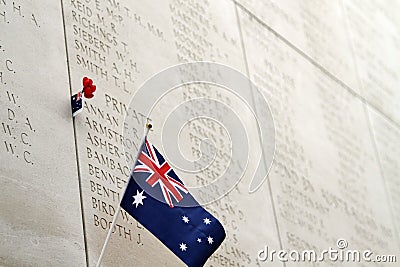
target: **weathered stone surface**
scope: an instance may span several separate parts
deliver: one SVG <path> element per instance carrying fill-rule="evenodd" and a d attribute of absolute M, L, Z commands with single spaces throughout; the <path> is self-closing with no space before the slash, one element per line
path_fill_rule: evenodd
<path fill-rule="evenodd" d="M 375 140 L 381 168 L 382 175 L 385 181 L 387 197 L 388 202 L 392 208 L 392 214 L 396 227 L 398 240 L 400 240 L 400 223 L 399 225 L 400 211 L 399 201 L 400 193 L 399 195 L 400 186 L 398 178 L 399 174 L 398 158 L 400 153 L 399 149 L 400 135 L 400 129 L 395 125 L 389 121 L 383 116 L 370 108 L 368 109 L 372 125 L 372 129 Z"/>
<path fill-rule="evenodd" d="M 166 1 L 66 0 L 46 4 L 29 1 L 0 0 L 0 189 L 0 266 L 95 266 L 111 221 L 125 185 L 146 123 L 146 104 L 158 102 L 149 116 L 154 126 L 148 137 L 167 158 L 188 187 L 194 188 L 211 183 L 223 174 L 230 165 L 234 166 L 233 181 L 244 175 L 233 190 L 205 207 L 224 224 L 228 238 L 209 260 L 206 266 L 342 266 L 343 262 L 303 263 L 273 261 L 256 259 L 260 250 L 314 250 L 318 253 L 330 247 L 336 249 L 339 237 L 347 240 L 350 249 L 369 250 L 376 254 L 390 255 L 399 253 L 398 160 L 400 134 L 397 83 L 399 29 L 398 4 L 372 1 L 283 1 L 231 0 L 211 1 L 170 0 Z M 129 102 L 146 80 L 172 65 L 194 61 L 209 61 L 225 64 L 247 75 L 258 85 L 267 101 L 245 86 L 238 96 L 232 90 L 211 84 L 191 84 L 173 88 L 151 88 L 140 101 Z M 182 262 L 130 216 L 122 210 L 101 266 L 183 266 Z M 249 195 L 248 191 L 262 151 L 269 151 L 275 144 L 271 139 L 276 136 L 276 150 L 270 174 L 258 191 Z M 92 78 L 97 87 L 95 99 L 85 100 L 83 112 L 71 120 L 69 96 L 81 89 L 84 75 Z M 211 164 L 197 174 L 180 167 L 176 154 L 167 151 L 166 142 L 175 144 L 186 160 Z M 259 114 L 271 109 L 274 123 L 261 138 L 271 141 L 261 145 L 256 123 L 269 124 L 270 118 Z M 231 159 L 233 148 L 249 152 L 245 160 Z M 220 192 L 222 187 L 212 187 L 210 191 L 196 191 L 198 198 Z M 261 163 L 265 169 L 269 169 L 269 157 L 264 155 Z M 162 135 L 172 128 L 179 128 L 179 134 Z"/>
<path fill-rule="evenodd" d="M 130 169 L 128 162 L 132 164 L 142 132 L 146 117 L 140 103 L 128 105 L 133 94 L 144 81 L 164 68 L 179 63 L 202 60 L 221 62 L 244 72 L 245 68 L 234 3 L 228 1 L 212 2 L 170 1 L 165 2 L 149 1 L 144 4 L 125 3 L 118 6 L 110 2 L 98 4 L 91 3 L 80 6 L 75 2 L 65 2 L 67 42 L 71 65 L 71 81 L 78 87 L 82 76 L 87 75 L 94 79 L 98 89 L 96 98 L 87 102 L 83 112 L 76 120 L 78 155 L 81 171 L 81 184 L 89 264 L 94 265 L 100 253 L 101 247 Z M 247 190 L 251 179 L 249 175 L 231 194 L 207 207 L 223 222 L 227 232 L 227 239 L 218 251 L 210 258 L 209 265 L 216 266 L 227 264 L 242 265 L 253 265 L 257 263 L 256 254 L 266 243 L 279 244 L 267 183 L 256 194 L 248 195 Z M 183 264 L 145 229 L 123 212 L 118 220 L 116 233 L 112 237 L 104 262 L 108 266 L 136 264 L 140 266 L 175 266 Z M 161 136 L 164 119 L 175 107 L 183 102 L 203 95 L 223 102 L 240 115 L 242 110 L 239 97 L 221 92 L 221 88 L 191 85 L 184 87 L 161 98 L 152 115 L 154 129 L 148 137 L 156 146 L 162 149 Z M 209 121 L 205 124 L 198 120 L 193 120 L 180 135 L 180 143 L 189 157 L 196 158 L 199 140 L 205 138 L 204 134 L 218 137 L 217 147 L 222 146 L 220 155 L 229 153 L 229 137 L 220 125 L 210 126 L 216 122 Z M 211 165 L 208 171 L 195 175 L 177 171 L 186 184 L 193 186 L 208 183 L 215 179 L 214 174 L 220 175 L 228 161 L 223 158 L 216 158 L 221 163 Z M 191 106 L 184 114 L 201 114 L 211 110 L 218 116 L 225 115 L 209 106 L 206 99 L 201 106 Z M 124 128 L 130 129 L 130 133 L 121 138 Z M 177 136 L 170 136 L 166 142 L 176 141 Z M 124 124 L 124 117 L 128 114 L 130 124 Z M 105 43 L 96 47 L 96 38 Z M 149 95 L 160 93 L 155 89 L 148 92 Z M 249 133 L 252 139 L 257 136 L 255 131 Z M 254 171 L 256 166 L 252 165 L 249 171 Z M 259 232 L 260 227 L 268 230 Z M 170 155 L 173 164 L 174 155 Z M 253 206 L 258 208 L 248 209 Z"/>
<path fill-rule="evenodd" d="M 280 1 L 268 0 L 264 1 L 244 0 L 238 1 L 243 8 L 255 15 L 258 20 L 260 20 L 284 38 L 288 44 L 297 48 L 299 53 L 304 53 L 320 66 L 327 70 L 355 91 L 358 92 L 357 76 L 350 43 L 346 31 L 346 20 L 341 1 L 331 1 L 327 0 L 321 1 L 308 0 L 286 1 Z"/>
<path fill-rule="evenodd" d="M 48 3 L 45 7 L 41 4 L 30 1 L 0 1 L 0 12 L 0 100 L 1 145 L 0 152 L 0 266 L 85 266 L 85 256 L 81 215 L 79 187 L 73 128 L 70 112 L 70 96 L 61 10 L 60 4 L 56 2 Z"/>
<path fill-rule="evenodd" d="M 272 107 L 277 133 L 277 147 L 275 159 L 269 178 L 277 215 L 282 247 L 301 250 L 312 248 L 318 251 L 336 246 L 336 241 L 340 238 L 345 238 L 352 249 L 370 249 L 379 254 L 395 254 L 399 251 L 394 224 L 389 205 L 381 205 L 386 202 L 386 193 L 379 169 L 379 163 L 375 155 L 365 107 L 362 101 L 355 97 L 344 88 L 305 60 L 267 29 L 243 12 L 240 15 L 250 76 L 262 88 Z"/>
<path fill-rule="evenodd" d="M 398 49 L 400 41 L 400 23 L 398 18 L 393 14 L 398 14 L 400 10 L 400 6 L 396 1 L 389 5 L 384 1 L 355 1 L 344 1 L 344 7 L 349 26 L 348 30 L 351 43 L 353 47 L 355 61 L 360 82 L 361 94 L 364 98 L 381 112 L 399 125 L 400 121 L 400 111 L 399 107 L 400 95 L 398 88 L 400 81 L 400 76 L 398 72 L 400 65 L 400 53 Z"/>

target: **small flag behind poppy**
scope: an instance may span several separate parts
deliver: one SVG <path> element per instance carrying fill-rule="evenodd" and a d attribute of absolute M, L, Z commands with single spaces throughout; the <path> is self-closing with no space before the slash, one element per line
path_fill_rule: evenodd
<path fill-rule="evenodd" d="M 89 77 L 84 77 L 82 81 L 83 87 L 81 91 L 71 97 L 72 117 L 76 116 L 81 110 L 82 112 L 83 102 L 83 98 L 85 98 L 90 99 L 94 97 L 94 94 L 96 90 L 96 85 L 93 84 L 93 80 L 88 78 Z"/>
<path fill-rule="evenodd" d="M 80 111 L 82 111 L 83 102 L 82 98 L 82 94 L 83 93 L 79 92 L 78 93 L 72 96 L 71 98 L 72 116 L 76 116 Z"/>

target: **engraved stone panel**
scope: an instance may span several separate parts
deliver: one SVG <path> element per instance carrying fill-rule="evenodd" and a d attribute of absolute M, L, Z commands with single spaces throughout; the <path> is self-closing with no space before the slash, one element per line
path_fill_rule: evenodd
<path fill-rule="evenodd" d="M 245 71 L 239 32 L 234 5 L 231 1 L 170 1 L 149 1 L 139 4 L 130 2 L 64 1 L 67 41 L 72 83 L 73 88 L 79 88 L 83 75 L 93 78 L 98 89 L 96 98 L 86 102 L 83 113 L 75 119 L 76 138 L 81 177 L 82 199 L 89 265 L 93 266 L 97 260 L 105 237 L 128 176 L 146 120 L 147 115 L 142 111 L 140 103 L 129 105 L 130 98 L 144 81 L 161 70 L 174 64 L 190 61 L 206 60 L 224 63 L 241 71 Z M 247 176 L 228 196 L 206 207 L 226 226 L 227 238 L 221 248 L 209 259 L 209 266 L 233 265 L 252 266 L 257 263 L 257 252 L 267 242 L 279 245 L 267 184 L 250 198 L 247 190 L 251 177 Z M 120 216 L 104 260 L 105 266 L 128 266 L 132 264 L 140 266 L 178 266 L 183 264 L 145 229 L 123 211 Z M 180 144 L 189 157 L 196 158 L 199 152 L 198 141 L 207 136 L 216 136 L 217 145 L 222 145 L 218 154 L 222 166 L 214 165 L 202 173 L 193 176 L 175 170 L 188 185 L 200 185 L 214 179 L 223 169 L 229 146 L 229 140 L 222 127 L 209 120 L 192 120 L 180 135 Z M 237 97 L 219 92 L 219 88 L 199 85 L 189 85 L 163 98 L 151 116 L 155 128 L 148 137 L 162 151 L 161 135 L 163 118 L 182 102 L 198 97 L 215 98 L 240 113 L 242 109 L 237 104 Z M 191 106 L 185 113 L 200 113 L 214 108 L 205 103 L 203 107 Z M 124 123 L 124 116 L 129 116 L 131 124 Z M 148 95 L 157 94 L 158 90 L 151 90 Z M 176 140 L 177 136 L 170 136 L 171 142 Z M 130 133 L 122 136 L 123 130 Z M 252 205 L 260 209 L 249 209 Z M 268 230 L 259 231 L 261 226 Z"/>
<path fill-rule="evenodd" d="M 399 107 L 400 99 L 400 94 L 398 88 L 400 81 L 399 68 L 400 70 L 400 53 L 398 48 L 400 43 L 400 22 L 397 15 L 400 11 L 400 6 L 398 2 L 394 1 L 387 5 L 388 2 L 382 1 L 355 1 L 344 1 L 344 6 L 349 27 L 349 36 L 353 47 L 355 59 L 361 87 L 361 95 L 376 108 L 398 124 L 400 123 L 400 111 Z"/>
<path fill-rule="evenodd" d="M 0 266 L 85 266 L 85 259 L 80 202 L 79 186 L 77 172 L 74 137 L 70 112 L 70 95 L 67 72 L 65 47 L 60 3 L 51 1 L 44 5 L 30 1 L 10 1 L 0 1 L 0 122 L 1 126 L 0 167 Z"/>
<path fill-rule="evenodd" d="M 351 87 L 354 91 L 358 92 L 357 78 L 351 49 L 346 30 L 346 22 L 343 10 L 341 5 L 341 1 L 315 0 L 281 1 L 267 0 L 263 1 L 253 0 L 240 0 L 239 2 L 243 10 L 248 10 L 256 17 L 283 37 L 290 44 L 299 49 L 298 53 L 304 53 L 347 85 Z"/>
<path fill-rule="evenodd" d="M 400 129 L 380 114 L 370 108 L 368 110 L 370 115 L 373 133 L 374 135 L 380 162 L 382 174 L 384 178 L 386 187 L 387 196 L 388 200 L 392 207 L 392 212 L 394 220 L 396 224 L 398 241 L 400 238 L 400 198 L 400 183 L 398 178 L 400 170 L 398 160 L 400 156 Z"/>
<path fill-rule="evenodd" d="M 198 0 L 136 1 L 106 0 L 18 1 L 0 0 L 0 261 L 0 266 L 95 266 L 130 172 L 147 119 L 146 104 L 155 104 L 148 119 L 155 125 L 148 138 L 165 156 L 188 188 L 211 184 L 228 170 L 229 163 L 235 167 L 231 181 L 238 182 L 228 194 L 204 207 L 224 224 L 227 236 L 220 248 L 208 259 L 207 266 L 367 266 L 364 263 L 324 262 L 281 262 L 275 256 L 264 261 L 257 259 L 260 250 L 315 250 L 336 249 L 338 238 L 347 239 L 349 249 L 369 249 L 375 254 L 400 254 L 399 162 L 400 120 L 398 84 L 400 30 L 399 3 L 383 1 L 348 1 Z M 102 266 L 184 266 L 183 262 L 123 210 L 119 215 Z M 238 95 L 228 88 L 210 83 L 187 84 L 174 88 L 153 87 L 140 101 L 129 102 L 146 80 L 172 65 L 194 61 L 207 61 L 225 64 L 247 75 L 259 86 L 269 105 L 253 91 L 246 88 Z M 265 170 L 270 164 L 260 153 L 274 146 L 274 142 L 261 145 L 261 138 L 269 140 L 276 135 L 275 158 L 268 178 L 256 192 L 249 194 L 249 188 L 260 157 Z M 96 97 L 84 102 L 83 112 L 71 119 L 70 95 L 81 90 L 83 76 L 91 77 L 97 86 Z M 207 168 L 195 173 L 180 167 L 175 155 L 167 150 L 166 142 L 174 144 L 195 170 L 210 162 Z M 271 108 L 275 125 L 260 138 L 256 122 L 267 124 L 269 118 L 258 116 Z M 249 148 L 246 162 L 232 157 L 233 147 L 244 152 Z M 209 190 L 197 191 L 198 197 L 221 193 L 221 187 L 215 186 Z M 162 135 L 172 128 L 179 129 L 179 134 Z M 181 73 L 195 76 L 201 73 Z"/>
<path fill-rule="evenodd" d="M 362 101 L 305 60 L 272 33 L 244 12 L 240 12 L 240 19 L 244 37 L 245 49 L 251 78 L 262 88 L 272 107 L 277 133 L 277 147 L 275 159 L 270 175 L 271 189 L 277 212 L 277 219 L 282 245 L 284 249 L 314 249 L 318 251 L 336 246 L 336 241 L 340 238 L 346 238 L 351 249 L 370 249 L 376 253 L 398 254 L 399 249 L 397 244 L 394 225 L 385 193 L 384 184 L 374 152 L 372 139 L 369 134 L 368 123 L 365 108 Z M 341 263 L 326 262 L 337 267 Z M 286 266 L 297 266 L 293 261 Z M 304 265 L 311 266 L 311 262 Z"/>

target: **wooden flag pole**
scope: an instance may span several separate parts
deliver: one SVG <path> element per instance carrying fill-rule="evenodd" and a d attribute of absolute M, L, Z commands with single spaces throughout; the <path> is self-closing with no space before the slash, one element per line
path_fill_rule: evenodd
<path fill-rule="evenodd" d="M 121 204 L 120 202 L 117 208 L 113 217 L 112 223 L 108 232 L 107 236 L 103 245 L 102 250 L 97 263 L 95 267 L 100 267 L 101 262 L 105 252 L 107 246 L 116 223 L 116 221 L 121 210 Z M 149 132 L 152 127 L 152 125 L 148 123 L 146 126 L 145 132 L 140 144 L 138 151 L 133 167 L 132 172 L 136 165 L 140 154 L 141 152 L 142 145 L 143 145 Z M 124 195 L 128 185 L 131 178 L 131 176 L 130 176 L 125 186 L 125 188 L 121 198 L 121 202 Z"/>

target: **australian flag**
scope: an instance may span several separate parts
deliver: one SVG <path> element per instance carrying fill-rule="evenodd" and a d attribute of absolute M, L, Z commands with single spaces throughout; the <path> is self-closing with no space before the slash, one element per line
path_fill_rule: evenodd
<path fill-rule="evenodd" d="M 133 170 L 126 190 L 121 202 L 121 207 L 131 215 L 157 238 L 185 263 L 190 267 L 203 266 L 206 261 L 210 257 L 223 241 L 225 237 L 225 232 L 223 227 L 219 221 L 202 207 L 196 201 L 163 157 L 153 145 L 146 139 L 141 148 L 137 163 Z"/>
<path fill-rule="evenodd" d="M 82 98 L 82 94 L 83 93 L 79 92 L 78 93 L 72 96 L 71 99 L 72 115 L 74 116 L 79 113 L 82 109 L 82 105 L 83 101 Z"/>

